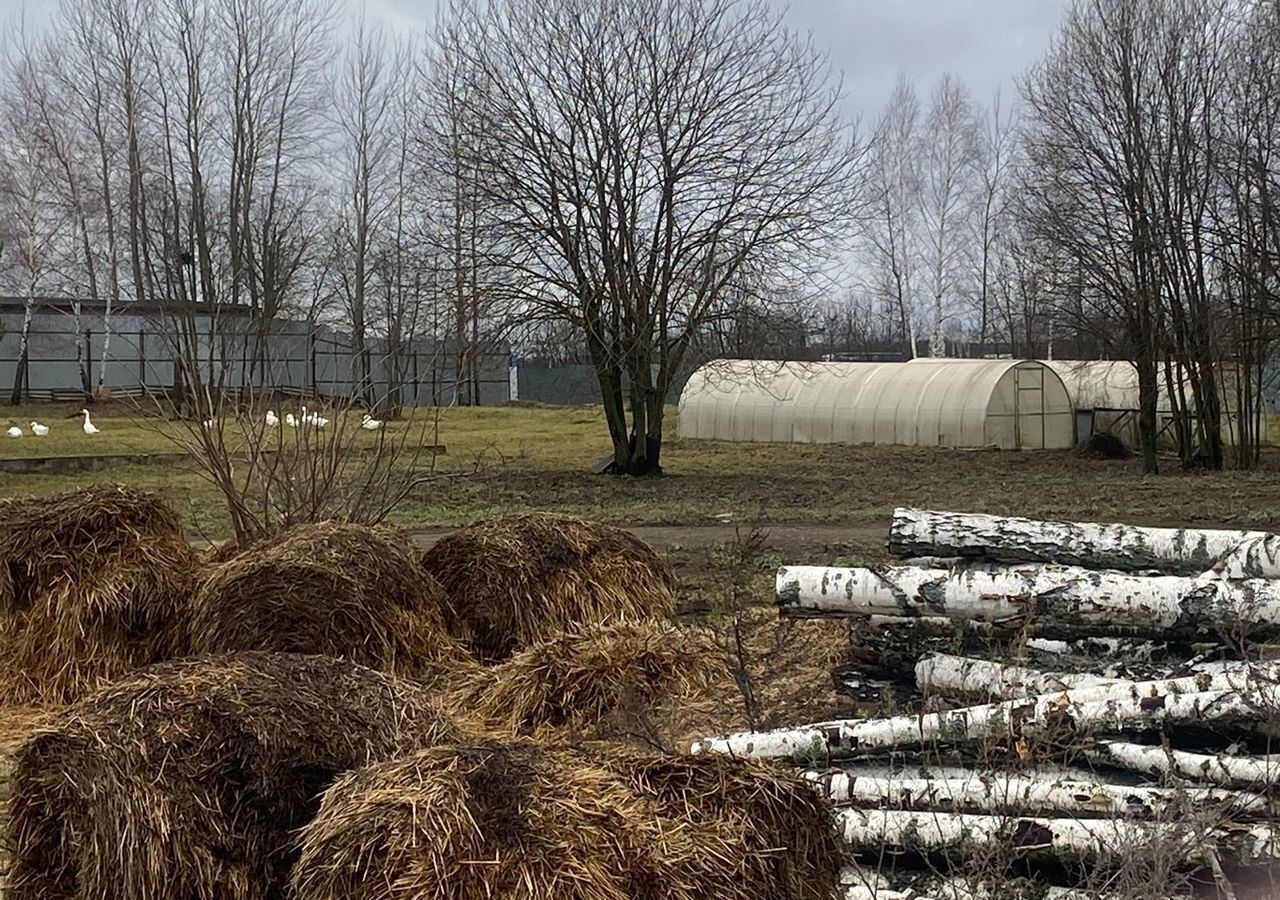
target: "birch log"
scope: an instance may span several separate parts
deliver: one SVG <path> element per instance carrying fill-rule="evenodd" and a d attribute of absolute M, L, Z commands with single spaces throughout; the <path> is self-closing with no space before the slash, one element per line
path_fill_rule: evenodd
<path fill-rule="evenodd" d="M 1005 624 L 1029 621 L 1042 625 L 1041 632 L 1145 635 L 1195 634 L 1207 630 L 1248 630 L 1253 639 L 1280 632 L 1280 581 L 1257 579 L 1244 581 L 1170 576 L 1145 577 L 1117 572 L 1048 565 L 1026 565 L 1000 569 L 953 570 L 888 567 L 880 569 L 794 566 L 780 568 L 776 580 L 777 604 L 783 609 L 853 616 L 884 615 L 945 617 Z"/>
<path fill-rule="evenodd" d="M 922 657 L 915 665 L 916 682 L 921 689 L 950 696 L 970 697 L 984 696 L 996 699 L 1013 699 L 1068 692 L 1075 699 L 1104 699 L 1112 697 L 1141 696 L 1255 688 L 1264 693 L 1280 681 L 1280 664 L 1273 662 L 1214 661 L 1200 664 L 1189 674 L 1138 680 L 1074 673 L 1048 672 L 982 659 L 937 653 Z"/>
<path fill-rule="evenodd" d="M 1276 858 L 1277 836 L 1270 824 L 1227 825 L 1206 830 L 1192 825 L 1182 833 L 1168 824 L 1124 819 L 1090 819 L 994 816 L 896 810 L 864 810 L 848 808 L 836 812 L 837 826 L 847 845 L 856 852 L 880 851 L 889 848 L 922 853 L 954 851 L 967 854 L 996 846 L 1032 859 L 1112 859 L 1166 844 L 1180 858 L 1200 862 L 1206 842 L 1248 863 Z"/>
<path fill-rule="evenodd" d="M 901 557 L 965 557 L 1007 562 L 1035 561 L 1130 571 L 1156 570 L 1173 574 L 1199 574 L 1222 562 L 1226 576 L 1234 578 L 1280 578 L 1280 536 L 1254 531 L 1154 528 L 1114 524 L 1060 522 L 900 508 L 895 510 L 889 538 L 889 552 Z"/>
<path fill-rule="evenodd" d="M 1215 754 L 1198 753 L 1113 740 L 1101 740 L 1088 754 L 1094 761 L 1151 775 L 1168 776 L 1236 788 L 1251 788 L 1260 790 L 1280 785 L 1280 755 L 1254 756 L 1234 756 L 1223 753 Z"/>
<path fill-rule="evenodd" d="M 1056 698 L 1040 697 L 933 713 L 861 720 L 838 720 L 770 731 L 740 733 L 698 741 L 691 747 L 693 753 L 714 752 L 761 758 L 788 758 L 802 764 L 890 749 L 912 749 L 936 744 L 959 745 L 991 740 L 1037 737 L 1046 738 L 1073 732 L 1116 733 L 1176 724 L 1245 724 L 1261 719 L 1273 698 L 1267 692 L 1227 690 L 1151 697 L 1143 695 L 1080 700 L 1066 694 Z"/>
<path fill-rule="evenodd" d="M 1255 793 L 1223 789 L 1143 787 L 1104 783 L 1097 780 L 1051 782 L 1007 774 L 938 779 L 866 776 L 857 770 L 846 772 L 805 772 L 806 777 L 815 782 L 833 804 L 860 808 L 893 809 L 1030 816 L 1116 817 L 1158 819 L 1177 813 L 1210 809 L 1232 815 L 1264 815 L 1270 810 L 1265 798 Z"/>
<path fill-rule="evenodd" d="M 1005 700 L 1050 693 L 1058 693 L 1080 687 L 1113 684 L 1119 681 L 1089 674 L 1047 672 L 1010 664 L 939 653 L 923 657 L 916 663 L 915 674 L 918 687 L 923 691 L 955 697 L 974 697 Z"/>

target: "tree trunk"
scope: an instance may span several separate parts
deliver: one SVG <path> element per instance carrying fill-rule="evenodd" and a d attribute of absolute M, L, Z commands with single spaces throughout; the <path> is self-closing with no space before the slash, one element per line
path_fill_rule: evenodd
<path fill-rule="evenodd" d="M 1184 833 L 1169 824 L 1124 820 L 988 816 L 929 811 L 873 810 L 843 809 L 836 814 L 837 824 L 846 844 L 856 852 L 882 852 L 891 848 L 923 853 L 952 851 L 968 854 L 987 848 L 1003 848 L 1028 858 L 1045 859 L 1112 860 L 1145 847 L 1178 841 L 1171 849 L 1181 859 L 1202 860 L 1205 841 L 1221 850 L 1228 849 L 1245 862 L 1274 859 L 1280 846 L 1280 838 L 1269 825 L 1231 826 L 1213 829 L 1208 836 L 1189 823 Z"/>
<path fill-rule="evenodd" d="M 990 701 L 1016 699 L 1052 693 L 1058 693 L 1084 687 L 1096 687 L 1118 683 L 1119 679 L 1110 679 L 1090 674 L 1044 672 L 1020 666 L 947 654 L 931 654 L 916 662 L 915 673 L 918 687 L 927 694 L 939 694 L 950 697 L 973 698 Z"/>
<path fill-rule="evenodd" d="M 1271 807 L 1266 798 L 1258 794 L 1218 788 L 1165 788 L 1103 783 L 1097 780 L 1052 782 L 1003 773 L 944 779 L 867 777 L 853 770 L 846 772 L 810 772 L 805 775 L 820 786 L 824 795 L 834 804 L 859 808 L 959 812 L 1000 815 L 1099 818 L 1166 819 L 1194 810 L 1233 815 L 1266 815 Z"/>
<path fill-rule="evenodd" d="M 1264 789 L 1280 785 L 1280 755 L 1260 756 L 1234 756 L 1223 753 L 1214 754 L 1198 753 L 1114 740 L 1101 740 L 1088 754 L 1097 763 L 1128 769 L 1156 776 L 1184 779 L 1234 788 Z"/>
<path fill-rule="evenodd" d="M 889 552 L 902 557 L 922 556 L 983 558 L 1001 562 L 1023 562 L 1036 561 L 1129 571 L 1156 570 L 1172 574 L 1201 574 L 1219 562 L 1227 564 L 1226 577 L 1280 578 L 1280 536 L 1253 531 L 1152 528 L 1125 525 L 1042 521 L 1021 518 L 897 508 L 894 513 L 889 540 Z"/>
<path fill-rule="evenodd" d="M 1104 635 L 1119 627 L 1159 637 L 1193 636 L 1205 629 L 1233 635 L 1243 632 L 1256 639 L 1280 632 L 1280 581 L 1259 579 L 1232 581 L 1217 578 L 1151 577 L 1070 567 L 1028 565 L 1008 568 L 945 570 L 910 567 L 858 568 L 782 567 L 777 575 L 777 601 L 780 606 L 847 615 L 925 615 L 977 620 L 1006 625 L 1031 621 L 1048 633 L 1058 624 L 1078 635 L 1092 630 Z"/>
<path fill-rule="evenodd" d="M 695 742 L 692 753 L 717 752 L 750 757 L 790 759 L 802 764 L 884 750 L 912 749 L 934 745 L 962 745 L 994 740 L 1037 738 L 1051 739 L 1064 733 L 1141 731 L 1169 724 L 1248 724 L 1265 718 L 1267 709 L 1276 709 L 1274 691 L 1223 691 L 1187 694 L 1106 696 L 1037 698 L 917 715 L 903 715 L 877 719 L 833 721 L 763 732 L 746 732 Z"/>

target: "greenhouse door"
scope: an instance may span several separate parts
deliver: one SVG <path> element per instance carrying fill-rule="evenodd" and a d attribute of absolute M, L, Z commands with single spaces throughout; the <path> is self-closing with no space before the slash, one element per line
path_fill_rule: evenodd
<path fill-rule="evenodd" d="M 1040 366 L 1020 366 L 1015 369 L 1015 410 L 1017 425 L 1018 449 L 1043 449 L 1045 445 L 1044 377 L 1045 369 Z"/>

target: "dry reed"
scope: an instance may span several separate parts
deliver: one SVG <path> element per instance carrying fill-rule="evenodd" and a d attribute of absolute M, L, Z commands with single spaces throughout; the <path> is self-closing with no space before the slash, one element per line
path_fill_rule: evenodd
<path fill-rule="evenodd" d="M 14 856 L 8 900 L 116 900 L 173 897 L 185 900 L 273 900 L 283 895 L 284 881 L 295 854 L 294 830 L 310 821 L 322 792 L 340 772 L 458 737 L 425 688 L 346 661 L 290 654 L 246 653 L 159 664 L 145 669 L 73 706 L 34 733 L 17 752 L 9 833 Z"/>
<path fill-rule="evenodd" d="M 485 897 L 520 900 L 828 900 L 835 895 L 840 859 L 829 811 L 815 791 L 792 773 L 738 760 L 668 761 L 634 755 L 613 756 L 526 743 L 434 748 L 351 773 L 327 791 L 319 813 L 302 834 L 302 851 L 291 880 L 294 900 L 466 900 Z"/>
<path fill-rule="evenodd" d="M 491 518 L 446 536 L 423 555 L 423 564 L 445 589 L 447 606 L 446 625 L 483 660 L 500 660 L 537 641 L 581 626 L 669 616 L 674 605 L 673 578 L 669 568 L 650 546 L 624 530 L 569 516 L 537 512 Z"/>
<path fill-rule="evenodd" d="M 438 583 L 420 567 L 410 536 L 398 529 L 341 523 L 295 525 L 280 534 L 257 543 L 211 567 L 192 604 L 190 626 L 192 651 L 199 653 L 262 650 L 324 654 L 344 658 L 405 677 L 431 681 L 445 668 L 465 662 L 466 651 L 451 638 L 441 619 L 442 595 Z"/>
<path fill-rule="evenodd" d="M 181 611 L 196 576 L 197 557 L 184 538 L 177 514 L 154 494 L 118 486 L 99 486 L 42 498 L 9 498 L 0 500 L 0 703 L 7 705 L 69 701 L 137 667 L 182 652 L 185 646 Z"/>

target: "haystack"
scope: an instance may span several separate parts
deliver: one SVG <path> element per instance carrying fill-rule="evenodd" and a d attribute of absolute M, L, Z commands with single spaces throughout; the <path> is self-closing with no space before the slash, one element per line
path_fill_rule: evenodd
<path fill-rule="evenodd" d="M 338 773 L 457 737 L 423 687 L 351 663 L 313 656 L 247 653 L 159 664 L 94 694 L 37 731 L 18 752 L 11 805 L 10 841 L 14 854 L 8 900 L 59 900 L 63 898 L 183 898 L 187 900 L 263 900 L 280 897 L 295 853 L 293 831 L 311 820 L 323 792 Z"/>
<path fill-rule="evenodd" d="M 829 812 L 816 792 L 793 774 L 735 760 L 684 764 L 632 756 L 610 760 L 580 751 L 518 743 L 432 749 L 352 773 L 328 790 L 318 815 L 302 834 L 302 851 L 290 882 L 295 900 L 472 900 L 487 897 L 515 900 L 819 900 L 835 897 L 840 859 Z"/>
<path fill-rule="evenodd" d="M 176 513 L 154 494 L 117 486 L 100 486 L 43 498 L 9 498 L 0 500 L 0 703 L 67 702 L 132 669 L 183 651 L 180 611 L 194 581 L 198 558 L 185 539 Z"/>
<path fill-rule="evenodd" d="M 465 674 L 451 691 L 449 707 L 482 720 L 488 729 L 515 735 L 526 735 L 563 728 L 581 737 L 656 737 L 650 713 L 656 705 L 690 702 L 711 684 L 731 680 L 723 661 L 701 633 L 658 621 L 639 621 L 610 625 L 587 626 L 536 643 L 498 665 Z"/>
<path fill-rule="evenodd" d="M 402 530 L 342 523 L 297 525 L 211 567 L 192 602 L 190 628 L 192 650 L 197 653 L 261 650 L 323 654 L 343 658 L 406 677 L 429 680 L 467 654 L 448 634 L 440 616 L 443 602 L 440 586 L 420 566 L 410 536 Z"/>
<path fill-rule="evenodd" d="M 650 546 L 626 531 L 574 517 L 537 512 L 491 518 L 445 537 L 423 555 L 423 564 L 446 590 L 447 622 L 454 634 L 485 660 L 500 660 L 537 641 L 579 626 L 669 616 L 674 604 L 674 581 L 669 568 Z"/>

